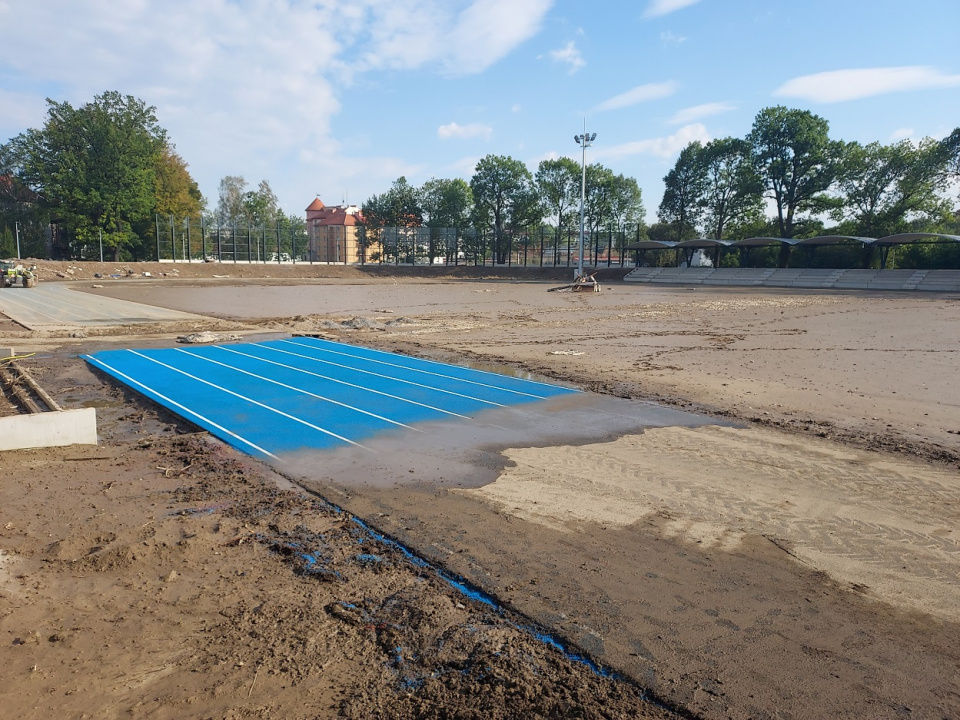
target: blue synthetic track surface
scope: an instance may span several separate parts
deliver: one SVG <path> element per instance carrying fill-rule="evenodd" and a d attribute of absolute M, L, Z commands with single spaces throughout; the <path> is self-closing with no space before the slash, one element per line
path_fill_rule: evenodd
<path fill-rule="evenodd" d="M 384 431 L 415 427 L 419 423 L 448 419 L 470 419 L 485 410 L 540 401 L 577 391 L 564 387 L 308 337 L 263 342 L 152 350 L 114 350 L 83 356 L 89 363 L 237 448 L 254 455 L 275 458 L 284 453 L 307 449 L 325 449 L 347 445 L 359 446 Z"/>

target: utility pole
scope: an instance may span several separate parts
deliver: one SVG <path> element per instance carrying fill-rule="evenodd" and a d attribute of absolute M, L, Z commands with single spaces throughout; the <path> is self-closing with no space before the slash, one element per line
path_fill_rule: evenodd
<path fill-rule="evenodd" d="M 19 221 L 15 221 L 15 228 L 17 251 L 17 260 L 21 259 L 20 237 L 19 232 Z"/>

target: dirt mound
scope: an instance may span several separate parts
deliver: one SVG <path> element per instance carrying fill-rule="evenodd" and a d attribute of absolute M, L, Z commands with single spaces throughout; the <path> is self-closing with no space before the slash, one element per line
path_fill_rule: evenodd
<path fill-rule="evenodd" d="M 30 259 L 23 262 L 36 263 L 38 276 L 41 281 L 87 281 L 108 282 L 121 279 L 140 279 L 146 282 L 158 279 L 192 278 L 249 279 L 299 279 L 320 278 L 367 279 L 376 278 L 475 279 L 570 280 L 574 269 L 565 267 L 513 266 L 414 266 L 379 264 L 353 265 L 335 265 L 304 263 L 251 263 L 156 262 L 150 261 L 136 262 L 55 261 Z M 599 268 L 597 275 L 599 280 L 621 279 L 632 267 Z"/>

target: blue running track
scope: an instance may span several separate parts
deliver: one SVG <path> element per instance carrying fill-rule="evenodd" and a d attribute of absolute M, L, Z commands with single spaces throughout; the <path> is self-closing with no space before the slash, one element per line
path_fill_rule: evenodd
<path fill-rule="evenodd" d="M 252 455 L 277 459 L 283 452 L 360 445 L 384 431 L 403 429 L 417 431 L 416 424 L 446 419 L 471 419 L 481 411 L 540 401 L 578 391 L 564 387 L 307 337 L 299 337 L 268 342 L 152 350 L 114 350 L 83 356 L 90 364 L 237 448 Z"/>

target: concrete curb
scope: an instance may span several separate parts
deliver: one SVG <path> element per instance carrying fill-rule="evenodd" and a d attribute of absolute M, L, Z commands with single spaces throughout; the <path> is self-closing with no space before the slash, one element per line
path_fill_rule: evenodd
<path fill-rule="evenodd" d="M 33 448 L 52 447 L 79 444 L 97 444 L 96 415 L 94 408 L 76 409 L 0 418 L 0 451 Z"/>

